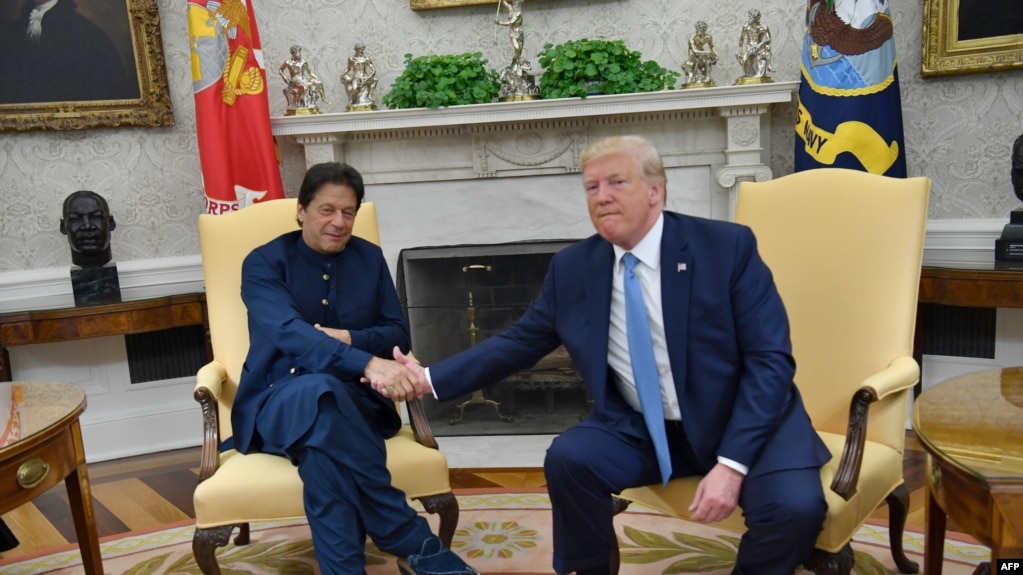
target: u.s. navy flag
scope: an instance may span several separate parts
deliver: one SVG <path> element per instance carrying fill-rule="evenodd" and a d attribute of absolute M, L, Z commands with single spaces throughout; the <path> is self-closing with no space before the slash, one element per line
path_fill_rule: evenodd
<path fill-rule="evenodd" d="M 188 0 L 187 5 L 198 145 L 208 213 L 217 214 L 234 211 L 254 203 L 284 197 L 276 146 L 271 132 L 263 57 L 251 0 Z"/>
<path fill-rule="evenodd" d="M 892 21 L 888 0 L 808 0 L 801 66 L 802 73 L 795 131 L 795 171 L 824 167 L 843 167 L 896 177 L 906 177 L 902 114 Z"/>

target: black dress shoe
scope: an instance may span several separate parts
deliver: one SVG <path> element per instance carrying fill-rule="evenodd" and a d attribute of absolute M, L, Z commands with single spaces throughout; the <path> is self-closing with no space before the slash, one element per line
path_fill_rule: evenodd
<path fill-rule="evenodd" d="M 0 520 L 0 553 L 17 547 L 20 543 L 16 536 L 14 534 L 2 520 Z"/>

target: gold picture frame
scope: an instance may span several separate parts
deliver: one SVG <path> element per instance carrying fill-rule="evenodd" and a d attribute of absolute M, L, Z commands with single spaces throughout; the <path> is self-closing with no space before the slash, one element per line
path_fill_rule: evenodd
<path fill-rule="evenodd" d="M 470 6 L 489 5 L 496 5 L 499 0 L 409 0 L 411 9 L 416 11 L 421 10 L 447 8 Z"/>
<path fill-rule="evenodd" d="M 988 72 L 1023 68 L 1023 30 L 1007 34 L 1002 30 L 988 34 L 982 30 L 973 33 L 971 39 L 960 39 L 960 25 L 965 16 L 979 22 L 988 22 L 992 26 L 1001 26 L 1005 22 L 990 13 L 997 8 L 988 2 L 964 2 L 960 0 L 924 0 L 924 6 L 922 35 L 923 41 L 921 73 L 926 77 Z M 1008 10 L 1019 10 L 1019 0 L 1002 0 Z M 970 10 L 984 10 L 984 14 L 961 14 L 961 6 Z"/>
<path fill-rule="evenodd" d="M 174 121 L 165 65 L 157 0 L 122 0 L 126 14 L 118 14 L 118 21 L 127 22 L 127 30 L 118 30 L 124 60 L 133 55 L 139 97 L 124 99 L 96 99 L 52 102 L 18 101 L 16 93 L 13 102 L 0 103 L 0 132 L 21 132 L 41 130 L 75 130 L 129 126 L 153 127 L 174 125 Z M 121 9 L 122 3 L 101 2 L 97 0 L 76 0 L 78 12 L 84 12 L 94 5 L 96 11 Z M 112 25 L 108 19 L 102 19 L 108 29 Z M 0 71 L 0 82 L 11 81 L 4 78 Z"/>

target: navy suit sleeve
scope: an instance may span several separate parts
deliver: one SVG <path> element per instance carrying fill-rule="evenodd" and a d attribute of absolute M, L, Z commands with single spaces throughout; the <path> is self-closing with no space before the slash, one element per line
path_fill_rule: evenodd
<path fill-rule="evenodd" d="M 717 454 L 752 467 L 793 403 L 795 363 L 792 356 L 787 315 L 770 271 L 759 255 L 753 233 L 744 226 L 739 234 L 734 255 L 734 273 L 730 288 L 730 297 L 735 324 L 735 331 L 741 359 L 740 379 L 732 413 Z"/>
<path fill-rule="evenodd" d="M 248 310 L 250 331 L 259 332 L 250 334 L 253 339 L 259 336 L 270 342 L 285 355 L 291 358 L 292 365 L 308 372 L 330 374 L 346 380 L 361 376 L 373 354 L 362 349 L 339 342 L 320 331 L 302 317 L 286 285 L 283 270 L 277 270 L 259 249 L 246 257 L 242 267 L 242 298 Z"/>

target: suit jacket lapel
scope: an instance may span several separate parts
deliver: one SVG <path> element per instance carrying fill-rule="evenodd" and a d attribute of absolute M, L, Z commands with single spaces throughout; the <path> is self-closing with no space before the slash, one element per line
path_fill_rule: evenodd
<path fill-rule="evenodd" d="M 666 212 L 661 247 L 661 294 L 665 333 L 674 382 L 679 399 L 682 400 L 686 381 L 687 355 L 688 314 L 693 266 L 692 256 L 688 247 L 688 236 L 684 224 Z"/>
<path fill-rule="evenodd" d="M 582 301 L 591 302 L 588 306 L 591 311 L 588 315 L 588 332 L 589 348 L 593 352 L 588 354 L 589 367 L 585 373 L 590 374 L 593 380 L 591 391 L 595 405 L 600 406 L 604 404 L 607 390 L 609 369 L 607 364 L 610 306 L 614 253 L 611 244 L 602 241 L 597 244 L 597 248 L 590 254 L 592 275 L 584 278 L 584 297 Z"/>

